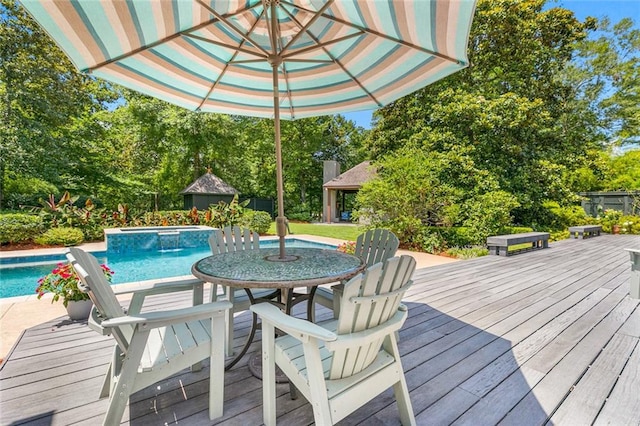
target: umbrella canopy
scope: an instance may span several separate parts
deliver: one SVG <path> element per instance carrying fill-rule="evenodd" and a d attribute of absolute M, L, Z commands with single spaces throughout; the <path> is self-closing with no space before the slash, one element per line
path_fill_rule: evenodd
<path fill-rule="evenodd" d="M 226 0 L 115 0 L 20 0 L 25 8 L 56 42 L 79 70 L 192 110 L 274 118 L 278 191 L 278 232 L 283 256 L 285 227 L 280 140 L 280 118 L 288 119 L 378 108 L 467 66 L 467 42 L 475 6 L 475 0 Z"/>

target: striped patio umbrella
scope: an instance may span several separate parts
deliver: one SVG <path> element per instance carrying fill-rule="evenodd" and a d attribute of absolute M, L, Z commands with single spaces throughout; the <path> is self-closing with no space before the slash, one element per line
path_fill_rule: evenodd
<path fill-rule="evenodd" d="M 284 247 L 285 226 L 280 137 L 280 120 L 378 108 L 467 66 L 467 42 L 476 0 L 207 0 L 21 0 L 22 4 L 70 58 L 79 70 L 191 110 L 274 118 L 278 205 L 277 227 L 281 242 L 281 257 L 285 258 Z"/>

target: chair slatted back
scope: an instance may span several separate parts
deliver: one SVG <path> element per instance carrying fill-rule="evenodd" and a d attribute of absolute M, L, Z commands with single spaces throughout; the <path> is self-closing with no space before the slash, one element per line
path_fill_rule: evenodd
<path fill-rule="evenodd" d="M 209 238 L 208 241 L 213 254 L 216 254 L 246 250 L 259 249 L 259 234 L 251 231 L 247 228 L 242 228 L 238 226 L 226 227 L 223 229 L 215 229 Z"/>
<path fill-rule="evenodd" d="M 394 256 L 399 246 L 399 241 L 396 235 L 390 231 L 385 229 L 373 229 L 359 235 L 356 242 L 355 255 L 364 259 L 367 267 L 386 260 Z"/>
<path fill-rule="evenodd" d="M 125 315 L 124 311 L 116 297 L 109 281 L 105 278 L 104 273 L 97 259 L 92 255 L 78 248 L 71 247 L 66 254 L 67 258 L 74 268 L 80 279 L 79 288 L 88 295 L 100 315 L 100 320 L 110 319 L 120 317 Z M 133 332 L 132 326 L 124 326 L 119 329 L 114 329 L 113 335 L 121 349 L 126 352 Z"/>
<path fill-rule="evenodd" d="M 345 284 L 338 321 L 337 332 L 339 336 L 363 331 L 382 325 L 390 319 L 397 311 L 405 292 L 412 283 L 411 278 L 414 272 L 416 265 L 415 259 L 406 255 L 389 259 L 383 263 L 379 263 L 367 269 L 364 274 L 358 275 Z M 343 350 L 336 350 L 333 354 L 329 375 L 329 379 L 338 379 L 351 376 L 361 371 L 374 361 L 384 341 L 385 337 Z"/>

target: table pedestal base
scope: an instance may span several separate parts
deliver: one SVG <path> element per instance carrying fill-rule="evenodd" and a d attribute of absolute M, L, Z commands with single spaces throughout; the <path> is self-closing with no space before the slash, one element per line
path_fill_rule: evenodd
<path fill-rule="evenodd" d="M 251 373 L 256 377 L 260 379 L 263 377 L 262 370 L 262 352 L 256 352 L 249 357 L 248 363 L 248 367 Z M 289 383 L 288 377 L 284 374 L 278 366 L 276 366 L 275 371 L 275 379 L 276 383 Z"/>

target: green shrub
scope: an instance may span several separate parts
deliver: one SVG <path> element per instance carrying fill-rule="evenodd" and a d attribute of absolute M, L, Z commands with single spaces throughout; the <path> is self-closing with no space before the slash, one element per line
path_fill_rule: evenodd
<path fill-rule="evenodd" d="M 602 216 L 591 220 L 592 223 L 596 223 L 602 225 L 603 232 L 608 233 L 613 233 L 613 225 L 619 225 L 619 233 L 624 234 L 640 235 L 640 216 L 632 215 L 622 215 L 622 212 L 610 209 L 608 209 L 603 212 Z"/>
<path fill-rule="evenodd" d="M 38 216 L 19 213 L 14 213 L 10 214 L 0 214 L 0 244 L 13 243 L 32 240 L 43 232 L 43 226 L 41 218 Z"/>
<path fill-rule="evenodd" d="M 313 219 L 311 212 L 311 208 L 309 207 L 308 203 L 301 203 L 297 205 L 286 209 L 285 215 L 288 219 L 292 221 L 305 222 L 311 222 Z"/>
<path fill-rule="evenodd" d="M 420 250 L 429 253 L 437 254 L 442 252 L 447 249 L 447 242 L 439 232 L 433 227 L 427 227 L 414 239 L 412 245 L 416 246 Z"/>
<path fill-rule="evenodd" d="M 467 259 L 479 257 L 484 256 L 489 254 L 488 248 L 483 247 L 476 246 L 472 247 L 456 247 L 448 249 L 446 252 L 449 255 L 459 259 Z"/>
<path fill-rule="evenodd" d="M 473 245 L 476 239 L 473 235 L 471 229 L 467 227 L 432 227 L 432 231 L 439 233 L 446 242 L 448 247 L 462 247 L 469 246 Z"/>
<path fill-rule="evenodd" d="M 540 223 L 545 223 L 548 228 L 553 231 L 559 231 L 564 230 L 571 226 L 584 225 L 594 220 L 588 216 L 582 207 L 578 206 L 561 206 L 556 202 L 544 202 L 543 206 L 545 210 L 543 220 L 539 220 Z"/>
<path fill-rule="evenodd" d="M 58 228 L 52 228 L 36 238 L 35 242 L 42 245 L 53 245 L 74 246 L 83 242 L 84 236 L 81 230 L 74 228 L 60 227 Z"/>
<path fill-rule="evenodd" d="M 467 218 L 464 222 L 464 225 L 470 228 L 470 235 L 473 236 L 473 243 L 478 244 L 484 244 L 488 236 L 497 235 L 502 228 L 509 226 L 512 222 L 511 211 L 520 205 L 513 195 L 504 191 L 491 191 L 477 196 L 467 200 L 464 204 L 464 209 L 467 213 Z"/>
<path fill-rule="evenodd" d="M 84 241 L 100 241 L 104 240 L 104 228 L 98 224 L 88 224 L 80 228 L 84 236 Z"/>
<path fill-rule="evenodd" d="M 46 181 L 36 178 L 19 175 L 11 172 L 7 172 L 5 183 L 5 205 L 11 209 L 19 209 L 25 207 L 35 207 L 39 205 L 39 199 L 45 197 L 49 194 L 58 192 L 58 189 L 52 184 Z"/>
<path fill-rule="evenodd" d="M 287 219 L 294 221 L 303 222 L 311 222 L 312 220 L 312 216 L 308 213 L 304 212 L 300 212 L 298 213 L 290 213 L 286 215 Z"/>
<path fill-rule="evenodd" d="M 568 230 L 563 230 L 561 231 L 554 231 L 550 232 L 550 242 L 564 240 L 564 239 L 568 239 L 570 235 Z"/>
<path fill-rule="evenodd" d="M 640 235 L 640 216 L 634 216 L 626 215 L 628 216 L 623 216 L 619 218 L 620 232 L 622 234 L 629 234 Z"/>
<path fill-rule="evenodd" d="M 273 221 L 269 213 L 262 211 L 246 210 L 240 222 L 240 225 L 248 228 L 257 233 L 262 234 L 266 234 L 269 230 L 270 226 Z"/>
<path fill-rule="evenodd" d="M 534 232 L 533 228 L 529 227 L 517 226 L 505 226 L 500 229 L 496 235 L 501 235 L 512 234 L 523 233 Z"/>

